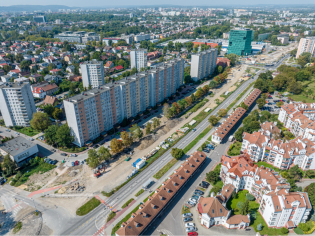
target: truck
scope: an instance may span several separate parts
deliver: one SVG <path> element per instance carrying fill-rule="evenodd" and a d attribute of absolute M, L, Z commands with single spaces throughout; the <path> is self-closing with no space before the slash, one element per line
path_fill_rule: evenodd
<path fill-rule="evenodd" d="M 149 179 L 142 185 L 142 187 L 144 190 L 148 189 L 151 185 L 152 181 L 153 180 Z"/>
<path fill-rule="evenodd" d="M 231 135 L 228 140 L 229 141 L 231 142 L 234 141 L 234 136 Z"/>

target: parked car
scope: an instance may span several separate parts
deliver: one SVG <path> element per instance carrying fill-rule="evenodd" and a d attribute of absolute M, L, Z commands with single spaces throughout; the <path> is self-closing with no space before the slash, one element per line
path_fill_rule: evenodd
<path fill-rule="evenodd" d="M 197 204 L 197 199 L 193 198 L 189 198 L 190 199 L 187 201 L 195 202 L 193 203 Z"/>
<path fill-rule="evenodd" d="M 54 166 L 58 161 L 57 160 L 53 160 L 52 163 Z"/>
<path fill-rule="evenodd" d="M 70 154 L 69 157 L 76 157 L 78 155 L 74 154 Z"/>
<path fill-rule="evenodd" d="M 6 130 L 7 132 L 11 132 L 11 130 L 7 129 Z"/>
<path fill-rule="evenodd" d="M 194 192 L 194 195 L 196 195 L 200 197 L 201 195 L 202 197 L 202 194 L 198 192 Z"/>
<path fill-rule="evenodd" d="M 204 192 L 198 189 L 196 189 L 194 193 L 196 193 L 194 194 L 198 193 L 202 195 L 204 195 Z"/>
<path fill-rule="evenodd" d="M 187 201 L 187 204 L 193 206 L 197 205 L 196 204 L 196 203 L 189 201 Z"/>
<path fill-rule="evenodd" d="M 66 153 L 62 153 L 59 155 L 66 156 L 68 155 Z"/>
<path fill-rule="evenodd" d="M 201 196 L 195 195 L 194 195 L 190 198 L 195 199 L 198 201 L 200 197 Z"/>
<path fill-rule="evenodd" d="M 195 227 L 188 227 L 190 228 L 186 228 L 186 232 L 190 232 L 195 231 L 198 229 Z"/>
<path fill-rule="evenodd" d="M 75 165 L 79 165 L 79 161 L 77 159 L 75 162 Z"/>
<path fill-rule="evenodd" d="M 75 166 L 75 162 L 71 162 L 72 167 Z"/>
<path fill-rule="evenodd" d="M 81 165 L 85 164 L 84 163 L 84 161 L 81 161 Z"/>
<path fill-rule="evenodd" d="M 193 223 L 187 223 L 186 222 L 185 227 L 194 227 L 196 225 Z"/>
<path fill-rule="evenodd" d="M 194 128 L 193 130 L 195 133 L 196 129 L 196 128 Z"/>
<path fill-rule="evenodd" d="M 14 133 L 17 135 L 19 135 L 19 133 L 17 132 Z"/>
<path fill-rule="evenodd" d="M 186 218 L 184 217 L 190 217 L 194 215 L 191 213 L 185 213 L 181 215 L 183 216 L 182 217 Z"/>
<path fill-rule="evenodd" d="M 187 217 L 183 219 L 183 222 L 186 222 L 194 220 L 190 217 Z"/>
<path fill-rule="evenodd" d="M 33 138 L 29 138 L 30 141 L 34 141 L 34 139 Z"/>
<path fill-rule="evenodd" d="M 203 152 L 209 153 L 211 152 L 207 149 L 203 149 Z"/>
<path fill-rule="evenodd" d="M 189 231 L 188 236 L 197 236 L 199 234 L 196 232 L 190 232 Z"/>

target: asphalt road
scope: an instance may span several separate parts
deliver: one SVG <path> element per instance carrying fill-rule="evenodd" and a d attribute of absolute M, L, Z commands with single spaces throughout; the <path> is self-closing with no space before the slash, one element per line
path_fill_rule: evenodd
<path fill-rule="evenodd" d="M 167 163 L 172 159 L 171 150 L 168 151 L 152 164 L 133 179 L 127 184 L 114 194 L 110 197 L 106 199 L 106 203 L 111 206 L 115 206 L 120 203 L 124 202 L 130 198 L 131 192 L 132 194 L 136 188 L 141 188 L 142 184 L 146 182 L 150 178 Z M 91 235 L 104 225 L 105 220 L 111 209 L 104 209 L 104 205 L 101 205 L 87 215 L 80 218 L 80 220 L 71 224 L 68 221 L 69 228 L 61 234 L 65 235 Z M 208 125 L 209 127 L 208 117 L 217 113 L 220 109 L 228 107 L 247 86 L 255 80 L 262 71 L 259 71 L 255 77 L 246 81 L 232 94 L 224 101 L 214 110 L 209 114 L 207 118 L 197 125 L 196 132 L 192 131 L 186 135 L 181 142 L 180 142 L 173 146 L 182 149 L 195 139 Z M 96 221 L 90 219 L 96 217 L 94 216 L 98 216 Z M 201 145 L 199 144 L 194 145 L 199 147 Z M 84 227 L 80 227 L 80 226 L 84 224 Z M 193 147 L 192 150 L 196 150 Z"/>

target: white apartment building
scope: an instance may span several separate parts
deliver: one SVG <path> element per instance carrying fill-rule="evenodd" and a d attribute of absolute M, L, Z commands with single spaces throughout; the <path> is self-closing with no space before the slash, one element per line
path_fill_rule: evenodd
<path fill-rule="evenodd" d="M 138 43 L 139 42 L 146 40 L 150 40 L 151 39 L 151 35 L 149 34 L 141 33 L 139 34 L 134 36 L 134 41 Z"/>
<path fill-rule="evenodd" d="M 308 37 L 304 38 L 301 38 L 299 44 L 296 56 L 296 58 L 300 58 L 299 57 L 302 53 L 307 52 L 311 53 L 312 57 L 314 57 L 315 55 L 315 37 Z"/>
<path fill-rule="evenodd" d="M 83 63 L 80 65 L 82 76 L 83 83 L 83 87 L 89 88 L 90 85 L 94 88 L 105 84 L 104 73 L 103 61 L 98 61 L 94 59 L 92 61 L 88 62 L 88 61 Z"/>
<path fill-rule="evenodd" d="M 130 52 L 131 69 L 132 68 L 136 68 L 138 72 L 139 70 L 140 72 L 141 68 L 147 68 L 147 49 L 138 48 L 140 49 L 132 49 Z"/>
<path fill-rule="evenodd" d="M 87 142 L 96 138 L 101 134 L 106 132 L 122 122 L 124 118 L 132 120 L 139 114 L 143 114 L 146 109 L 159 105 L 168 97 L 175 93 L 178 88 L 183 85 L 184 67 L 184 60 L 180 58 L 166 62 L 163 66 L 136 74 L 113 83 L 109 83 L 90 90 L 78 95 L 76 95 L 64 101 L 65 112 L 67 118 L 67 122 L 74 137 L 74 143 L 79 146 L 83 146 Z"/>
<path fill-rule="evenodd" d="M 191 76 L 194 81 L 197 81 L 206 77 L 212 74 L 213 73 L 216 66 L 217 56 L 217 52 L 218 52 L 216 48 L 212 49 L 210 49 L 194 54 L 191 55 Z"/>
<path fill-rule="evenodd" d="M 26 83 L 5 83 L 0 86 L 0 108 L 6 127 L 13 126 L 29 126 L 33 115 L 36 111 L 34 100 L 31 89 L 29 83 L 25 82 Z"/>
<path fill-rule="evenodd" d="M 309 216 L 312 208 L 307 192 L 290 192 L 286 189 L 283 189 L 264 195 L 261 202 L 259 210 L 265 221 L 269 227 L 273 227 L 280 228 L 284 227 L 288 228 L 292 228 L 296 227 L 300 223 L 305 223 Z"/>
<path fill-rule="evenodd" d="M 283 123 L 283 125 L 297 137 L 299 136 L 303 138 L 306 138 L 312 141 L 315 141 L 315 103 L 292 103 L 287 105 L 283 105 L 280 110 L 278 120 Z"/>
<path fill-rule="evenodd" d="M 268 143 L 269 139 L 266 136 L 259 132 L 255 132 L 252 134 L 251 134 L 244 132 L 243 136 L 243 140 L 242 144 L 241 151 L 244 152 L 246 151 L 250 156 L 253 161 L 256 162 L 260 161 L 263 157 L 263 155 L 265 151 L 265 147 Z"/>

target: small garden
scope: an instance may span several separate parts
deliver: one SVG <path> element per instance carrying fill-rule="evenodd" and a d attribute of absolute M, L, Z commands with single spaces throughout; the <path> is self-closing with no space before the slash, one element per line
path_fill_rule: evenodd
<path fill-rule="evenodd" d="M 231 145 L 227 153 L 230 156 L 236 156 L 240 155 L 240 151 L 242 146 L 242 143 L 237 141 L 232 144 Z"/>
<path fill-rule="evenodd" d="M 94 209 L 100 205 L 102 203 L 99 200 L 94 197 L 91 199 L 79 208 L 77 209 L 76 213 L 78 216 L 82 216 L 87 214 Z"/>
<path fill-rule="evenodd" d="M 40 132 L 36 130 L 31 127 L 13 126 L 15 127 L 12 127 L 12 129 L 20 133 L 27 135 L 31 137 L 38 134 Z"/>
<path fill-rule="evenodd" d="M 12 180 L 10 184 L 13 186 L 17 187 L 23 184 L 28 180 L 30 176 L 36 173 L 40 173 L 42 174 L 51 170 L 55 168 L 56 166 L 51 164 L 45 163 L 43 158 L 37 157 L 34 158 L 30 160 L 28 165 L 26 165 L 20 169 Z"/>

